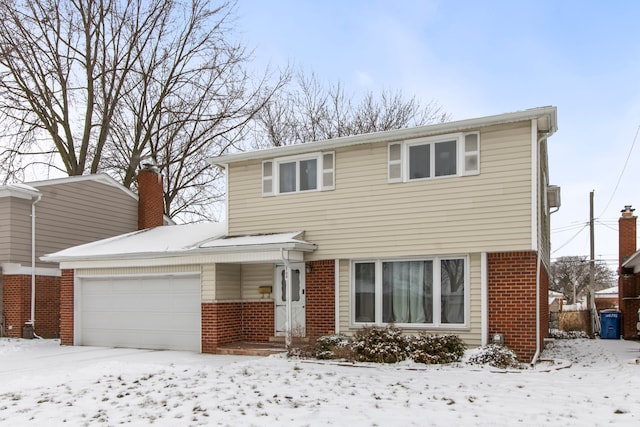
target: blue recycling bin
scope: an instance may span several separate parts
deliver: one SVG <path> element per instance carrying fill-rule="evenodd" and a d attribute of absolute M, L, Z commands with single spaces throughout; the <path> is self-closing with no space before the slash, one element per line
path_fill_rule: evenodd
<path fill-rule="evenodd" d="M 620 339 L 620 329 L 621 317 L 622 313 L 617 311 L 603 311 L 600 313 L 601 323 L 601 331 L 600 335 L 601 339 Z"/>

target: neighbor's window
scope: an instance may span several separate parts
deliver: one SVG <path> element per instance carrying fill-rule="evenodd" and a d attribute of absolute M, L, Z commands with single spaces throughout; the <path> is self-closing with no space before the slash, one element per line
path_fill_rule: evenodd
<path fill-rule="evenodd" d="M 471 175 L 479 173 L 479 133 L 472 133 L 448 135 L 411 141 L 389 143 L 388 153 L 388 182 L 398 182 L 452 176 Z"/>
<path fill-rule="evenodd" d="M 466 296 L 467 290 L 466 257 L 448 258 L 436 258 L 431 259 L 415 260 L 380 260 L 353 263 L 353 275 L 354 315 L 353 320 L 357 323 L 386 323 L 434 326 L 461 326 L 466 324 Z"/>
<path fill-rule="evenodd" d="M 294 156 L 290 157 L 264 161 L 262 171 L 263 195 L 270 195 L 333 189 L 334 187 L 334 152 L 328 153 L 317 153 L 301 156 Z"/>

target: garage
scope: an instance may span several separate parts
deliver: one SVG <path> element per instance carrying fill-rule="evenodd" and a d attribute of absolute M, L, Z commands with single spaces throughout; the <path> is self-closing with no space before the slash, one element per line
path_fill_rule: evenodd
<path fill-rule="evenodd" d="M 134 348 L 201 351 L 201 296 L 199 275 L 163 275 L 120 278 L 81 278 L 76 288 L 75 331 L 75 345 L 81 345 Z"/>

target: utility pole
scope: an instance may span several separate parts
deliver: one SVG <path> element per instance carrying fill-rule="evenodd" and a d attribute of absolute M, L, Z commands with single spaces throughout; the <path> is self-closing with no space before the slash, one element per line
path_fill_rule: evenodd
<path fill-rule="evenodd" d="M 589 296 L 591 296 L 591 292 L 594 288 L 595 272 L 595 253 L 594 230 L 594 193 L 593 189 L 590 193 L 590 253 L 589 288 Z"/>

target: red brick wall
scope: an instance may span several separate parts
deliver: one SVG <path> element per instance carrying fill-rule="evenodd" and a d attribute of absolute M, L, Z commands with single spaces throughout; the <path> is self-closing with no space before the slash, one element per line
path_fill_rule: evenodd
<path fill-rule="evenodd" d="M 162 226 L 164 222 L 164 210 L 163 187 L 162 175 L 151 170 L 143 169 L 138 172 L 138 191 L 139 195 L 138 214 L 138 229 L 144 229 L 157 226 Z"/>
<path fill-rule="evenodd" d="M 227 303 L 204 303 L 201 305 L 202 309 L 201 319 L 202 325 L 202 353 L 214 353 L 218 346 L 242 340 L 242 304 L 239 302 L 229 302 Z"/>
<path fill-rule="evenodd" d="M 626 216 L 619 217 L 619 265 L 622 265 L 626 258 L 636 252 L 636 223 L 637 217 L 635 216 L 630 215 Z"/>
<path fill-rule="evenodd" d="M 61 345 L 74 345 L 74 270 L 62 270 L 60 286 L 60 333 Z"/>
<path fill-rule="evenodd" d="M 250 301 L 242 303 L 242 340 L 250 342 L 268 342 L 270 337 L 274 335 L 275 324 L 274 301 L 270 299 L 263 301 Z"/>
<path fill-rule="evenodd" d="M 514 350 L 522 361 L 529 361 L 535 353 L 536 347 L 536 278 L 537 258 L 535 252 L 488 253 L 488 326 L 489 340 L 496 332 L 504 335 L 505 345 Z M 541 306 L 543 301 L 547 302 L 547 293 L 541 293 Z M 541 311 L 541 319 L 549 319 Z M 544 280 L 547 284 L 548 289 L 548 280 Z"/>
<path fill-rule="evenodd" d="M 306 287 L 306 334 L 310 337 L 315 337 L 323 335 L 332 334 L 335 332 L 335 260 L 321 260 L 306 263 L 311 267 L 311 271 L 305 275 Z"/>
<path fill-rule="evenodd" d="M 634 298 L 640 297 L 640 274 L 623 274 L 619 276 L 619 308 L 622 313 L 621 328 L 621 334 L 624 339 L 633 339 L 638 337 L 637 324 L 638 320 L 638 309 L 640 309 L 640 300 Z"/>
<path fill-rule="evenodd" d="M 3 280 L 3 308 L 7 335 L 13 337 L 22 337 L 24 324 L 31 319 L 31 275 L 4 275 Z M 60 305 L 60 278 L 55 276 L 36 276 L 35 326 L 35 333 L 44 338 L 57 338 L 59 331 Z M 7 326 L 13 326 L 10 331 Z"/>
<path fill-rule="evenodd" d="M 547 338 L 549 334 L 549 305 L 548 301 L 549 289 L 549 275 L 547 270 L 543 263 L 540 263 L 540 287 L 539 298 L 540 326 L 539 344 L 541 349 L 544 347 L 544 338 Z"/>

